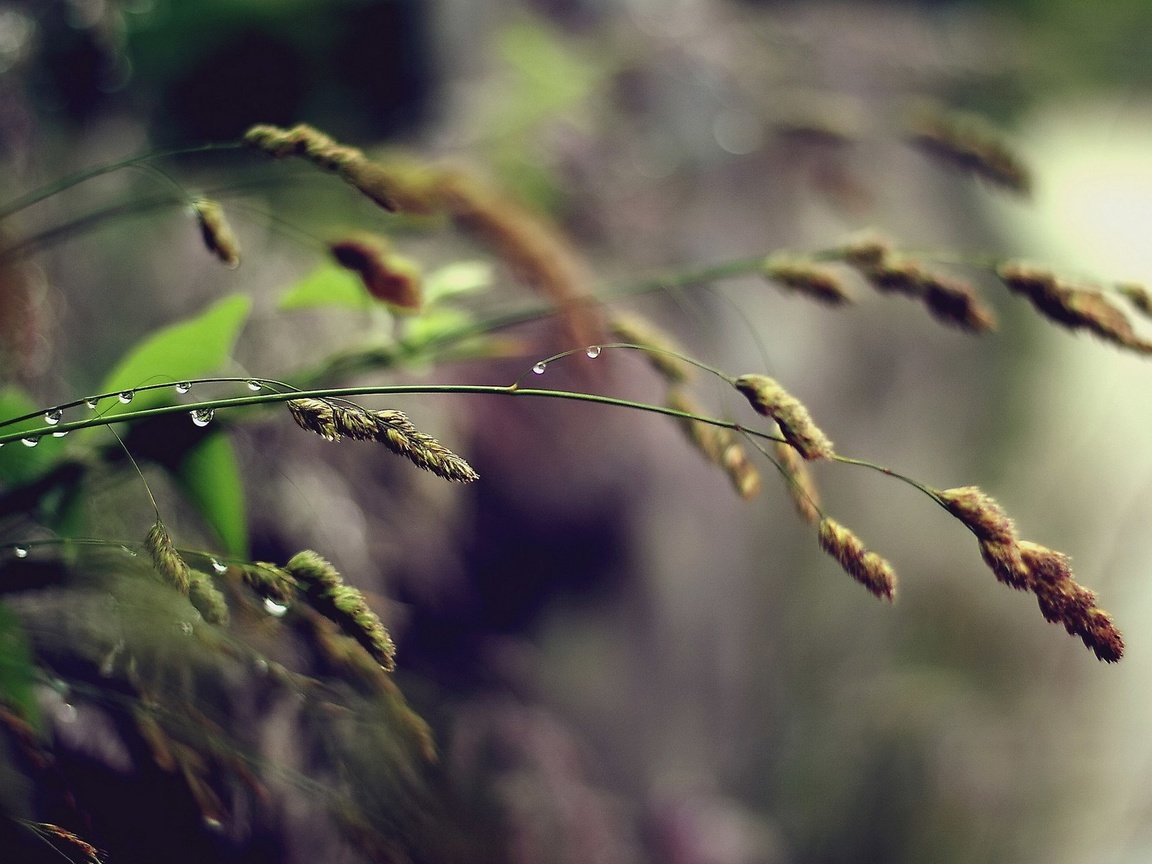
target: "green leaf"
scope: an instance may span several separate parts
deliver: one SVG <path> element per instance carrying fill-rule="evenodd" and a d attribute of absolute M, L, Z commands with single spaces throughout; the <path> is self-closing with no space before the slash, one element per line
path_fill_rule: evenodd
<path fill-rule="evenodd" d="M 105 392 L 130 390 L 141 385 L 200 377 L 216 372 L 227 362 L 251 308 L 251 299 L 244 295 L 234 295 L 218 301 L 198 316 L 165 327 L 151 334 L 127 353 L 105 379 L 101 389 Z M 130 409 L 156 406 L 170 401 L 172 395 L 166 389 L 138 393 Z M 103 407 L 105 416 L 129 410 L 129 406 L 115 402 Z"/>
<path fill-rule="evenodd" d="M 235 452 L 229 436 L 218 433 L 208 436 L 189 451 L 172 473 L 189 502 L 195 506 L 212 529 L 216 532 L 228 553 L 240 557 L 248 557 L 248 529 L 246 515 L 246 502 Z"/>
<path fill-rule="evenodd" d="M 38 730 L 42 728 L 41 720 L 34 694 L 35 669 L 31 651 L 22 624 L 15 614 L 0 602 L 0 702 L 9 706 L 24 720 Z"/>
<path fill-rule="evenodd" d="M 416 350 L 445 336 L 456 333 L 470 323 L 472 317 L 461 309 L 450 307 L 438 307 L 408 321 L 404 339 L 405 346 L 412 350 Z"/>
<path fill-rule="evenodd" d="M 428 275 L 425 280 L 424 289 L 425 302 L 428 306 L 481 290 L 490 286 L 493 279 L 493 265 L 486 261 L 475 260 L 455 262 L 439 268 Z"/>
<path fill-rule="evenodd" d="M 374 304 L 359 278 L 350 271 L 332 263 L 324 263 L 299 282 L 288 289 L 280 299 L 279 308 L 284 310 L 333 306 L 360 309 L 368 308 Z"/>

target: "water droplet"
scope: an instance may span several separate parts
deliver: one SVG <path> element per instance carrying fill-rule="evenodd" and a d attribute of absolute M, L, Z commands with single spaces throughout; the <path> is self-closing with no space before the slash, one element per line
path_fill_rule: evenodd
<path fill-rule="evenodd" d="M 98 408 L 98 404 L 99 400 L 94 398 L 89 398 L 84 400 L 84 403 L 87 408 L 91 410 L 95 410 Z"/>
<path fill-rule="evenodd" d="M 126 404 L 130 403 L 133 399 L 135 395 L 133 391 L 127 390 L 129 391 L 123 391 L 119 393 L 117 398 L 121 403 Z"/>
<path fill-rule="evenodd" d="M 189 393 L 192 388 L 191 382 L 181 382 L 176 384 L 174 389 L 177 393 L 181 395 Z"/>
<path fill-rule="evenodd" d="M 223 830 L 223 823 L 221 820 L 210 815 L 205 815 L 203 818 L 203 824 L 205 828 L 211 831 L 219 832 Z"/>
<path fill-rule="evenodd" d="M 288 610 L 288 605 L 280 603 L 271 598 L 264 598 L 263 604 L 266 611 L 271 615 L 275 617 L 282 617 Z"/>
<path fill-rule="evenodd" d="M 532 372 L 535 374 L 540 375 L 544 373 L 546 369 L 547 364 L 542 361 L 535 364 L 532 368 Z"/>
<path fill-rule="evenodd" d="M 56 431 L 52 433 L 52 437 L 57 438 L 61 438 L 66 436 L 69 434 L 69 430 L 63 430 L 61 431 Z"/>
<path fill-rule="evenodd" d="M 21 439 L 21 443 L 25 446 L 30 448 L 38 445 L 40 441 L 40 437 L 26 437 Z"/>
<path fill-rule="evenodd" d="M 249 379 L 246 383 L 247 388 L 251 391 L 255 392 L 261 390 L 263 386 L 261 382 L 253 379 Z"/>
<path fill-rule="evenodd" d="M 191 411 L 190 416 L 194 425 L 198 427 L 206 427 L 212 420 L 214 416 L 214 409 L 210 408 L 204 408 Z"/>
<path fill-rule="evenodd" d="M 56 718 L 60 723 L 70 724 L 76 721 L 78 716 L 78 712 L 74 705 L 65 701 L 58 709 L 56 713 Z"/>
<path fill-rule="evenodd" d="M 594 359 L 600 356 L 602 349 L 600 345 L 594 345 L 587 347 L 585 352 L 587 357 Z"/>
<path fill-rule="evenodd" d="M 13 552 L 16 557 L 21 559 L 26 558 L 29 554 L 29 549 L 24 546 L 16 546 L 13 548 Z"/>
<path fill-rule="evenodd" d="M 63 415 L 62 410 L 57 409 L 48 411 L 44 415 L 44 420 L 46 424 L 54 426 L 60 423 Z"/>
<path fill-rule="evenodd" d="M 133 558 L 137 557 L 137 551 L 123 545 L 119 548 L 121 548 L 124 553 Z"/>

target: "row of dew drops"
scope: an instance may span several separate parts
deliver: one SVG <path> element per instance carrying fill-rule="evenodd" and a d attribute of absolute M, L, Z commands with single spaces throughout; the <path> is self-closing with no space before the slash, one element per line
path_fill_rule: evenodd
<path fill-rule="evenodd" d="M 190 410 L 189 415 L 194 425 L 201 427 L 207 427 L 215 417 L 215 409 L 211 408 Z M 54 408 L 44 412 L 43 419 L 48 426 L 57 426 L 63 419 L 63 408 Z M 136 395 L 134 390 L 124 390 L 115 396 L 121 404 L 130 404 Z M 188 382 L 181 382 L 172 386 L 177 394 L 184 395 L 192 391 L 192 384 Z M 23 445 L 30 448 L 40 444 L 41 436 L 29 436 L 20 439 Z M 260 391 L 265 386 L 259 380 L 250 379 L 246 381 L 247 388 L 254 392 Z M 99 406 L 99 398 L 87 398 L 82 403 L 90 410 L 97 410 Z M 52 437 L 62 438 L 68 434 L 68 430 L 51 432 Z"/>

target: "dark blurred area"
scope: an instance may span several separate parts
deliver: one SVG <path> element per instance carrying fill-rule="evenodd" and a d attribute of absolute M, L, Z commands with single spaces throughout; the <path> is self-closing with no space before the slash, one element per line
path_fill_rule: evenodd
<path fill-rule="evenodd" d="M 1142 586 L 1151 471 L 1142 399 L 1148 372 L 1086 340 L 1055 333 L 997 295 L 1002 332 L 975 340 L 935 326 L 915 305 L 869 297 L 850 310 L 823 310 L 748 279 L 634 300 L 633 307 L 668 327 L 695 357 L 735 373 L 770 370 L 802 396 L 844 450 L 944 487 L 975 483 L 992 490 L 1033 534 L 1070 552 L 1132 636 L 1133 656 L 1108 669 L 986 573 L 971 538 L 909 489 L 845 465 L 820 466 L 830 509 L 894 561 L 904 581 L 894 609 L 874 602 L 827 559 L 768 473 L 760 500 L 742 503 L 665 419 L 591 406 L 456 397 L 399 406 L 471 459 L 482 482 L 450 489 L 356 446 L 323 449 L 284 422 L 236 428 L 250 510 L 253 560 L 283 561 L 302 548 L 318 548 L 383 606 L 399 646 L 397 682 L 439 743 L 425 815 L 433 828 L 414 832 L 404 849 L 364 852 L 317 807 L 325 781 L 356 782 L 362 754 L 324 752 L 299 715 L 247 680 L 231 721 L 246 732 L 245 770 L 288 765 L 264 793 L 234 784 L 232 822 L 210 825 L 181 775 L 158 768 L 139 732 L 91 707 L 76 717 L 47 706 L 59 753 L 52 770 L 97 805 L 79 813 L 110 862 L 349 860 L 718 864 L 892 862 L 1140 862 L 1150 853 L 1145 638 L 1150 596 Z M 861 229 L 880 228 L 914 249 L 1057 256 L 1069 267 L 1098 267 L 1085 234 L 1072 243 L 1047 222 L 1046 202 L 1014 203 L 935 165 L 900 139 L 908 103 L 926 97 L 992 118 L 1038 152 L 1048 120 L 1083 128 L 1082 102 L 1147 117 L 1152 6 L 1141 0 L 1112 2 L 775 2 L 771 0 L 120 0 L 0 1 L 0 189 L 6 199 L 67 173 L 148 150 L 233 140 L 255 123 L 309 123 L 366 150 L 400 147 L 469 165 L 560 226 L 586 260 L 596 285 L 627 284 L 652 271 L 830 245 Z M 324 198 L 321 181 L 204 159 L 170 168 L 235 204 L 247 258 L 239 272 L 213 267 L 177 215 L 108 221 L 7 265 L 0 288 L 6 377 L 46 400 L 74 398 L 141 335 L 232 290 L 251 293 L 257 310 L 236 351 L 237 369 L 275 375 L 338 349 L 362 321 L 283 313 L 275 298 L 308 270 L 327 226 L 392 226 L 349 198 Z M 573 347 L 546 324 L 515 331 L 523 354 L 352 380 L 507 383 L 538 359 Z M 555 363 L 544 383 L 659 401 L 655 377 L 627 353 L 606 351 L 592 374 Z M 165 180 L 139 172 L 71 190 L 4 227 L 19 237 Z M 480 254 L 456 238 L 401 226 L 394 240 L 428 267 Z M 153 518 L 127 483 L 103 498 L 112 532 Z M 0 860 L 58 860 L 19 830 L 0 835 Z M 78 811 L 63 785 L 33 795 L 45 817 L 75 825 Z M 395 777 L 385 760 L 363 785 L 373 813 L 387 811 Z M 156 426 L 132 452 L 154 466 L 182 439 Z M 722 386 L 699 387 L 717 413 L 735 413 Z"/>

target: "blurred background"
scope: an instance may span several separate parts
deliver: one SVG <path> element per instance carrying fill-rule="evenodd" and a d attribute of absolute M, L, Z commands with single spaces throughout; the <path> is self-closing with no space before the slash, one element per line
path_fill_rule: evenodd
<path fill-rule="evenodd" d="M 448 849 L 415 842 L 394 860 L 768 864 L 788 862 L 1140 862 L 1152 859 L 1151 593 L 1146 584 L 1152 493 L 1148 361 L 1048 325 L 991 279 L 965 267 L 1001 318 L 999 332 L 975 337 L 939 326 L 916 304 L 859 289 L 855 306 L 828 310 L 749 278 L 629 300 L 703 361 L 733 373 L 769 373 L 805 402 L 839 449 L 942 488 L 978 484 L 1005 505 L 1026 538 L 1063 550 L 1126 634 L 1129 656 L 1109 667 L 1039 614 L 1032 599 L 995 583 L 966 530 L 911 488 L 863 468 L 817 466 L 826 509 L 892 562 L 902 578 L 896 605 L 875 602 L 823 554 L 766 464 L 764 493 L 745 503 L 663 418 L 608 408 L 533 400 L 407 397 L 396 405 L 471 461 L 482 481 L 452 488 L 368 447 L 330 447 L 277 418 L 235 426 L 252 559 L 277 561 L 314 547 L 375 598 L 399 643 L 397 682 L 438 741 L 436 781 Z M 396 148 L 472 169 L 558 225 L 584 260 L 593 290 L 630 285 L 654 273 L 783 251 L 825 250 L 864 228 L 941 259 L 1027 258 L 1080 278 L 1150 282 L 1152 7 L 1144 1 L 790 2 L 726 0 L 31 0 L 0 3 L 0 189 L 6 200 L 71 172 L 145 151 L 235 139 L 253 123 L 309 123 L 371 152 Z M 81 397 L 143 335 L 237 290 L 254 297 L 254 312 L 236 347 L 236 373 L 285 377 L 377 332 L 359 310 L 280 310 L 277 299 L 314 267 L 327 231 L 394 225 L 330 179 L 226 151 L 158 162 L 168 176 L 222 200 L 245 249 L 243 266 L 230 272 L 205 255 L 179 206 L 131 207 L 54 236 L 53 227 L 112 205 L 170 193 L 165 176 L 125 170 L 66 191 L 5 222 L 4 237 L 45 236 L 0 297 L 6 376 L 45 404 Z M 111 764 L 123 801 L 92 828 L 124 861 L 187 854 L 248 861 L 364 860 L 327 822 L 308 787 L 285 784 L 209 828 L 172 816 L 190 802 L 145 802 L 139 765 L 113 758 L 92 713 L 63 717 L 50 706 L 56 746 Z M 924 99 L 987 117 L 1014 139 L 1036 176 L 1027 200 L 952 171 L 907 142 L 907 112 Z M 543 357 L 578 346 L 547 322 L 515 331 L 514 356 L 370 373 L 350 381 L 506 384 Z M 554 363 L 539 383 L 660 402 L 660 382 L 632 352 Z M 398 228 L 395 245 L 427 269 L 484 254 L 449 232 Z M 256 747 L 266 759 L 304 764 L 290 709 L 277 702 L 255 711 Z M 107 536 L 140 536 L 153 517 L 137 486 L 125 481 L 107 491 L 100 526 Z M 138 820 L 145 805 L 157 830 L 135 848 L 108 824 Z M 723 384 L 702 379 L 696 393 L 716 413 L 739 412 Z M 500 269 L 491 298 L 528 296 Z M 188 515 L 167 520 L 188 535 L 205 529 Z"/>

